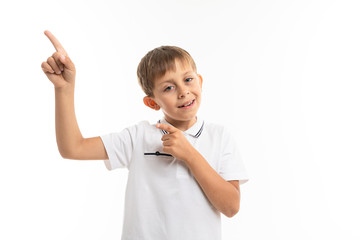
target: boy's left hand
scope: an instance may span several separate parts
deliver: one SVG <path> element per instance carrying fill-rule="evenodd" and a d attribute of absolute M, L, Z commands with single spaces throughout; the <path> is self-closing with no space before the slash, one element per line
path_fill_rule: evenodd
<path fill-rule="evenodd" d="M 168 134 L 164 134 L 162 138 L 161 139 L 163 142 L 163 151 L 170 154 L 177 159 L 185 162 L 188 160 L 189 156 L 192 156 L 192 152 L 195 150 L 191 144 L 189 142 L 184 135 L 182 131 L 170 125 L 164 124 L 159 124 L 155 124 L 157 128 L 162 129 L 168 132 Z"/>

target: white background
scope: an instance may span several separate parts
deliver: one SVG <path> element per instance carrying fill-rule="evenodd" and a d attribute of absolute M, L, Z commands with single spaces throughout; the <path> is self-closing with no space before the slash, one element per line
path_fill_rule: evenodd
<path fill-rule="evenodd" d="M 53 1 L 18 1 L 0 1 L 0 66 L 1 70 L 0 101 L 1 110 L 0 127 L 1 138 L 0 153 L 0 239 L 40 239 L 67 240 L 89 239 L 120 239 L 127 169 L 107 171 L 102 161 L 79 161 L 62 159 L 58 151 L 55 137 L 54 94 L 53 86 L 41 70 L 41 65 L 55 50 L 43 33 L 47 28 L 60 40 L 77 67 L 75 98 L 76 115 L 83 137 L 92 137 L 120 130 L 142 120 L 154 121 L 162 117 L 161 112 L 151 111 L 142 104 L 143 93 L 137 83 L 136 68 L 140 60 L 149 50 L 162 45 L 176 45 L 188 50 L 197 63 L 198 71 L 204 77 L 202 106 L 199 113 L 204 119 L 230 126 L 236 135 L 250 178 L 249 182 L 241 186 L 241 210 L 234 218 L 223 217 L 223 239 L 344 239 L 360 239 L 359 147 L 360 141 L 359 87 L 360 43 L 360 2 L 343 0 L 261 1 L 199 1 L 109 1 Z"/>

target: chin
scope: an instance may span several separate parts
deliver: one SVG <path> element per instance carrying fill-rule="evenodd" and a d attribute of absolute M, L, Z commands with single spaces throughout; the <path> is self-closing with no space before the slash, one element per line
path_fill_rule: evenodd
<path fill-rule="evenodd" d="M 176 121 L 186 122 L 187 121 L 192 121 L 197 115 L 198 114 L 193 114 L 185 116 L 177 116 L 166 114 L 164 111 L 165 118 L 170 119 Z"/>

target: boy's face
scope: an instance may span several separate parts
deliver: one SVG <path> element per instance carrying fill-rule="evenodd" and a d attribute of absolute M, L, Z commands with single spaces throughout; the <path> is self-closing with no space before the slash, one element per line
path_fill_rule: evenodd
<path fill-rule="evenodd" d="M 190 65 L 185 62 L 182 65 L 182 61 L 175 60 L 176 70 L 166 72 L 164 76 L 155 80 L 153 90 L 153 97 L 146 96 L 144 99 L 144 103 L 149 107 L 156 110 L 162 109 L 164 113 L 166 121 L 167 121 L 176 127 L 179 126 L 192 126 L 196 121 L 196 115 L 201 103 L 202 81 L 202 77 L 194 71 Z"/>

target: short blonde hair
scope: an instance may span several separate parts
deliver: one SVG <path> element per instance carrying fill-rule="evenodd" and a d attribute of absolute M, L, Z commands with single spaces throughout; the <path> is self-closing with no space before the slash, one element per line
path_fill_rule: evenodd
<path fill-rule="evenodd" d="M 189 53 L 183 49 L 179 47 L 173 46 L 161 46 L 150 51 L 142 58 L 138 66 L 137 71 L 138 81 L 143 90 L 147 96 L 153 97 L 153 91 L 154 83 L 155 79 L 160 78 L 165 75 L 168 70 L 175 71 L 176 67 L 175 60 L 179 60 L 183 63 L 188 63 L 193 69 L 196 73 L 196 65 L 193 59 Z"/>

